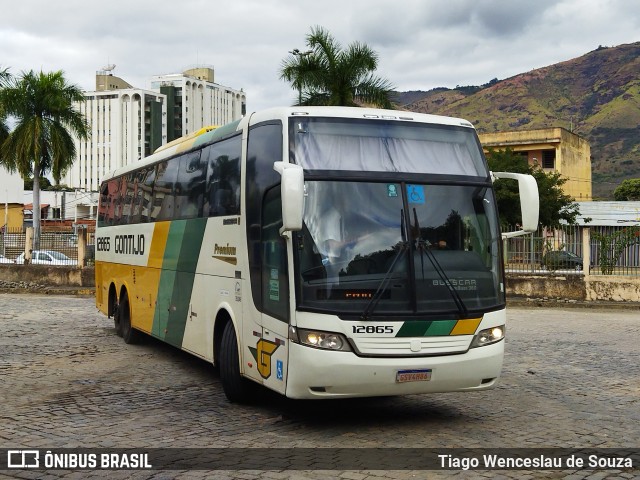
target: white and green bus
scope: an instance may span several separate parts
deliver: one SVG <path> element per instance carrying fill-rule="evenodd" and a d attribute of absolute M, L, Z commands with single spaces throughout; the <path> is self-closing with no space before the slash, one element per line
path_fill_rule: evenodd
<path fill-rule="evenodd" d="M 532 176 L 490 173 L 473 126 L 465 120 L 398 111 L 334 107 L 288 107 L 252 113 L 241 120 L 176 142 L 137 163 L 109 173 L 102 181 L 96 239 L 96 306 L 114 319 L 116 330 L 128 344 L 146 333 L 219 366 L 222 387 L 230 401 L 248 400 L 256 383 L 290 397 L 311 399 L 482 390 L 496 386 L 503 361 L 505 326 L 505 290 L 500 231 L 492 180 L 499 176 L 519 181 L 524 233 L 537 228 L 538 192 Z"/>

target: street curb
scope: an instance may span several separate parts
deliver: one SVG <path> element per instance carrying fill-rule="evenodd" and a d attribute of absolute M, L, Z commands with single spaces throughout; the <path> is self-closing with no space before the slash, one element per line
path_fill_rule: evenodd
<path fill-rule="evenodd" d="M 53 295 L 85 296 L 95 296 L 95 288 L 91 287 L 42 287 L 40 288 L 6 288 L 0 289 L 0 294 L 12 293 L 17 294 L 30 294 Z"/>
<path fill-rule="evenodd" d="M 584 301 L 560 299 L 517 297 L 507 297 L 507 308 L 576 308 L 609 309 L 640 310 L 640 302 L 606 301 Z M 77 296 L 95 296 L 95 287 L 43 287 L 39 288 L 4 288 L 0 289 L 0 294 L 4 293 L 25 294 L 60 295 Z"/>
<path fill-rule="evenodd" d="M 534 307 L 553 308 L 579 308 L 602 309 L 613 309 L 636 310 L 640 310 L 640 302 L 614 301 L 585 301 L 561 299 L 535 298 L 523 297 L 507 297 L 507 308 L 530 308 Z"/>

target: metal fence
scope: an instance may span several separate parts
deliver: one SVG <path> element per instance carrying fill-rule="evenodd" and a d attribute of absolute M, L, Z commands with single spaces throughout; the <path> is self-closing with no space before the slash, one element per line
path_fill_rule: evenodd
<path fill-rule="evenodd" d="M 13 261 L 22 253 L 25 251 L 25 242 L 26 238 L 25 229 L 21 227 L 17 228 L 3 228 L 0 237 L 0 254 L 2 254 L 5 259 Z"/>
<path fill-rule="evenodd" d="M 640 227 L 594 226 L 566 226 L 558 228 L 540 228 L 534 233 L 504 240 L 504 253 L 506 272 L 541 273 L 552 273 L 559 272 L 573 274 L 588 273 L 583 271 L 583 259 L 586 251 L 589 255 L 588 270 L 589 275 L 617 275 L 640 276 Z M 505 231 L 513 231 L 516 229 L 509 229 Z"/>
<path fill-rule="evenodd" d="M 601 275 L 617 275 L 640 276 L 640 226 L 630 227 L 604 226 L 590 228 L 590 243 L 591 261 L 593 265 L 591 273 Z"/>
<path fill-rule="evenodd" d="M 39 246 L 33 246 L 31 252 L 33 264 L 58 265 L 78 265 L 78 231 L 72 227 L 58 227 L 50 230 L 45 229 L 41 232 Z M 3 257 L 0 263 L 10 263 L 24 264 L 24 255 L 27 243 L 27 232 L 25 228 L 7 228 L 0 231 L 0 253 Z M 92 228 L 86 231 L 85 264 L 92 264 L 94 260 L 95 244 L 95 234 Z"/>
<path fill-rule="evenodd" d="M 506 273 L 537 273 L 541 274 L 557 272 L 579 274 L 583 273 L 583 260 L 585 251 L 589 252 L 588 274 L 593 275 L 611 275 L 640 276 L 640 226 L 628 227 L 607 226 L 603 227 L 563 226 L 559 228 L 541 228 L 535 233 L 504 240 L 504 254 Z M 41 234 L 39 250 L 58 252 L 69 259 L 70 263 L 77 264 L 78 254 L 78 232 L 72 227 L 44 230 Z M 26 230 L 22 228 L 16 229 L 5 229 L 0 232 L 0 254 L 10 261 L 20 260 L 19 256 L 25 252 L 26 244 Z M 92 227 L 87 232 L 85 264 L 93 264 L 95 250 L 95 234 Z M 588 238 L 588 246 L 583 245 Z"/>

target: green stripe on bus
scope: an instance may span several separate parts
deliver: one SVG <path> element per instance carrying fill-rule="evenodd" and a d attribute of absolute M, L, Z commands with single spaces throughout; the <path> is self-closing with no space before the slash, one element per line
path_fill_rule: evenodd
<path fill-rule="evenodd" d="M 441 321 L 434 321 L 426 331 L 425 336 L 444 336 L 449 335 L 455 326 L 458 320 L 443 320 Z"/>
<path fill-rule="evenodd" d="M 173 223 L 183 223 L 180 250 L 177 260 L 176 281 L 172 293 L 171 310 L 168 317 L 168 324 L 165 341 L 178 347 L 182 346 L 187 317 L 189 313 L 189 303 L 191 299 L 196 270 L 206 226 L 206 219 L 195 219 L 193 220 L 179 221 Z"/>
<path fill-rule="evenodd" d="M 437 321 L 409 321 L 405 322 L 396 335 L 396 337 L 412 337 L 435 336 L 445 336 L 450 334 L 457 322 L 456 320 L 439 320 Z"/>
<path fill-rule="evenodd" d="M 431 321 L 406 321 L 395 336 L 398 337 L 419 337 L 423 336 L 432 323 Z"/>

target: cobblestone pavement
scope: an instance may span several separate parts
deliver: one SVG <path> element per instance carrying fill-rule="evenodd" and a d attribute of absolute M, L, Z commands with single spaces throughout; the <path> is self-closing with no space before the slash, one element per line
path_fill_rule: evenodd
<path fill-rule="evenodd" d="M 507 349 L 500 387 L 487 392 L 423 395 L 393 398 L 316 402 L 293 401 L 269 394 L 253 406 L 229 404 L 223 394 L 217 372 L 206 363 L 152 339 L 141 345 L 127 346 L 115 335 L 112 322 L 96 310 L 92 297 L 0 294 L 0 446 L 7 448 L 146 448 L 169 447 L 188 448 L 255 447 L 308 448 L 495 448 L 640 448 L 640 371 L 639 362 L 640 316 L 637 311 L 589 309 L 510 308 Z M 529 471 L 446 471 L 386 470 L 182 471 L 0 471 L 0 478 L 177 478 L 304 479 L 337 478 L 355 480 L 390 478 L 397 479 L 432 478 L 640 478 L 637 463 L 633 469 Z"/>

